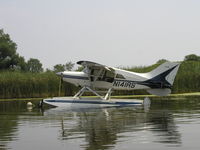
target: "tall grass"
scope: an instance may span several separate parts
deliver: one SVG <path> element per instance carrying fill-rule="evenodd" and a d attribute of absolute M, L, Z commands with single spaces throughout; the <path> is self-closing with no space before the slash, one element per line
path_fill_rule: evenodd
<path fill-rule="evenodd" d="M 37 97 L 49 97 L 58 96 L 59 82 L 60 78 L 55 75 L 56 74 L 52 72 L 40 73 L 29 73 L 15 72 L 11 72 L 5 71 L 7 72 L 0 72 L 0 98 L 18 98 Z M 76 88 L 72 85 L 67 83 L 64 83 L 62 87 L 61 94 L 61 96 L 68 95 L 70 95 L 74 92 L 67 92 L 75 89 L 73 88 Z"/>
<path fill-rule="evenodd" d="M 186 61 L 182 62 L 179 70 L 174 83 L 173 90 L 174 93 L 192 92 L 199 92 L 200 90 L 200 61 Z"/>

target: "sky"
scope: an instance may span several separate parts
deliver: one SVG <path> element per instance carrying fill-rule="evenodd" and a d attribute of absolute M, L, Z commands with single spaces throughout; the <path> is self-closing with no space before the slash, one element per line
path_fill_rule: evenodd
<path fill-rule="evenodd" d="M 27 60 L 30 58 L 38 58 L 42 63 L 44 68 L 48 68 L 52 69 L 55 64 L 64 64 L 69 61 L 76 62 L 80 60 L 87 60 L 96 62 L 110 66 L 118 67 L 151 65 L 160 59 L 166 59 L 172 61 L 182 61 L 186 55 L 191 54 L 200 55 L 200 0 L 0 0 L 0 28 L 3 28 L 5 33 L 8 33 L 13 41 L 16 42 L 18 47 L 17 52 Z"/>

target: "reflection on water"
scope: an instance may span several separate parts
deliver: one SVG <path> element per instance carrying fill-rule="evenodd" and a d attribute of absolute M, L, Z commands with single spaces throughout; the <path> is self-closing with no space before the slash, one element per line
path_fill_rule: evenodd
<path fill-rule="evenodd" d="M 136 149 L 158 149 L 162 148 L 167 149 L 169 146 L 175 149 L 179 148 L 182 149 L 198 147 L 198 139 L 200 138 L 200 134 L 195 134 L 195 138 L 193 139 L 194 134 L 188 134 L 188 132 L 193 133 L 198 132 L 198 126 L 200 123 L 200 98 L 189 98 L 191 99 L 179 100 L 152 100 L 151 108 L 145 109 L 142 107 L 124 107 L 116 108 L 74 109 L 68 109 L 54 108 L 41 110 L 37 108 L 27 109 L 26 102 L 24 101 L 0 102 L 0 149 L 63 149 L 83 149 L 87 150 L 104 149 L 133 149 L 133 147 Z M 38 101 L 34 101 L 35 105 L 37 105 Z M 192 141 L 188 141 L 187 139 L 192 139 Z"/>
<path fill-rule="evenodd" d="M 73 116 L 75 122 L 69 124 L 69 122 L 63 118 L 61 120 L 61 130 L 60 139 L 65 140 L 76 138 L 81 138 L 80 133 L 84 134 L 87 144 L 82 146 L 86 149 L 105 149 L 115 145 L 119 138 L 126 138 L 126 136 L 130 136 L 135 135 L 131 138 L 137 138 L 140 140 L 142 139 L 140 138 L 146 136 L 142 133 L 145 131 L 150 131 L 154 134 L 159 137 L 159 138 L 153 142 L 168 143 L 179 145 L 181 142 L 181 137 L 174 122 L 172 114 L 165 110 L 158 112 L 153 112 L 145 113 L 139 108 L 135 109 L 133 106 L 128 108 L 112 108 L 102 109 L 96 110 L 92 112 L 84 112 L 74 113 Z M 143 141 L 138 141 L 135 139 L 135 142 L 149 142 L 147 138 L 142 138 Z"/>
<path fill-rule="evenodd" d="M 136 110 L 131 108 L 106 108 L 108 109 L 103 109 L 91 112 L 85 112 L 74 114 L 75 118 L 77 118 L 76 121 L 72 126 L 68 125 L 68 121 L 62 120 L 62 135 L 61 133 L 62 140 L 66 140 L 70 139 L 74 137 L 74 134 L 80 133 L 84 133 L 85 139 L 87 144 L 83 146 L 84 148 L 89 149 L 106 149 L 110 144 L 110 146 L 116 144 L 116 140 L 118 139 L 118 134 L 131 130 L 128 128 L 134 128 L 135 125 L 141 126 L 142 124 L 140 123 L 144 122 L 143 118 L 146 117 L 139 113 L 135 113 Z"/>

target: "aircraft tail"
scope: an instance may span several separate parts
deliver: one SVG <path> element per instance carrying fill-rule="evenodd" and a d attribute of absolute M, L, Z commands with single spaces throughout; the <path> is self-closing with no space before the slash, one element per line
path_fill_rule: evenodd
<path fill-rule="evenodd" d="M 150 94 L 154 94 L 156 95 L 163 96 L 167 95 L 171 93 L 171 89 L 174 82 L 175 77 L 178 71 L 180 64 L 178 63 L 170 62 L 166 62 L 162 64 L 155 69 L 148 73 L 146 73 L 146 76 L 149 78 L 146 82 L 148 87 L 148 83 L 151 89 L 147 90 Z"/>

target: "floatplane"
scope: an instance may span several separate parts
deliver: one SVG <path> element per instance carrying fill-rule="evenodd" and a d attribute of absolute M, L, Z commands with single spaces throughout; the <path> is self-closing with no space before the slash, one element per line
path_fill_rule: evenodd
<path fill-rule="evenodd" d="M 122 99 L 111 99 L 111 94 L 113 90 L 130 90 L 143 89 L 147 91 L 148 93 L 160 96 L 165 96 L 171 93 L 171 89 L 176 75 L 180 65 L 179 63 L 171 62 L 166 62 L 162 64 L 155 69 L 147 73 L 140 73 L 132 72 L 120 69 L 113 67 L 106 66 L 101 64 L 89 61 L 78 61 L 77 64 L 84 67 L 83 71 L 79 72 L 71 71 L 67 71 L 56 73 L 61 77 L 63 81 L 71 83 L 82 88 L 72 97 L 56 97 L 44 99 L 43 102 L 54 106 L 60 106 L 79 105 L 83 105 L 88 107 L 93 106 L 100 106 L 104 107 L 117 106 L 141 105 L 145 103 L 145 100 L 138 100 L 130 99 L 132 100 Z M 92 92 L 96 97 L 85 97 L 81 96 L 86 92 Z M 107 91 L 102 95 L 101 91 L 97 91 L 97 89 L 103 89 Z"/>

